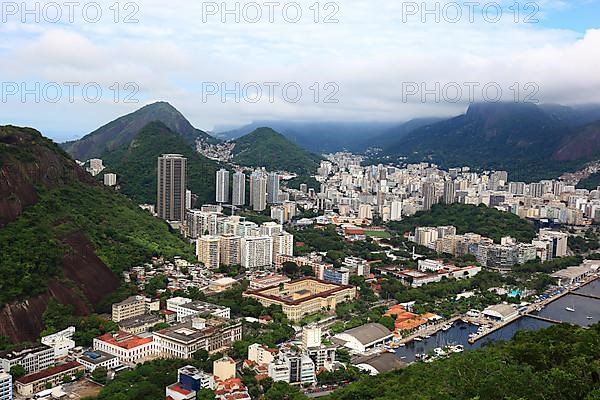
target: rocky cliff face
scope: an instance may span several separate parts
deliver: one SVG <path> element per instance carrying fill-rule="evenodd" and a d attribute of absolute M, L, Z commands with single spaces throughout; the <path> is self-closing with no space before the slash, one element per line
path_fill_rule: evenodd
<path fill-rule="evenodd" d="M 18 219 L 21 214 L 38 202 L 40 190 L 52 190 L 75 180 L 90 185 L 97 185 L 96 181 L 73 161 L 52 142 L 33 129 L 8 126 L 0 128 L 0 229 Z M 86 315 L 106 296 L 118 288 L 119 280 L 103 262 L 96 256 L 93 245 L 82 232 L 68 234 L 62 241 L 67 246 L 63 256 L 63 278 L 52 278 L 48 283 L 48 289 L 44 294 L 0 306 L 0 335 L 8 337 L 12 341 L 33 341 L 37 339 L 42 328 L 42 316 L 49 302 L 53 298 L 64 304 L 72 304 L 77 315 Z"/>
<path fill-rule="evenodd" d="M 52 189 L 74 179 L 91 184 L 95 184 L 95 180 L 74 162 L 70 160 L 51 142 L 32 129 L 8 126 L 0 128 L 0 227 L 14 221 L 26 208 L 35 204 L 38 199 L 38 187 Z"/>

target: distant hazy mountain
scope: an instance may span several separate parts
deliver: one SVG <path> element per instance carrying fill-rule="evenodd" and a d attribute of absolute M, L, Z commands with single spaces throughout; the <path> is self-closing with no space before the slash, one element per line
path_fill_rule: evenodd
<path fill-rule="evenodd" d="M 411 132 L 420 128 L 443 120 L 443 118 L 420 118 L 411 120 L 388 129 L 378 136 L 368 139 L 361 144 L 364 149 L 371 147 L 388 148 L 393 146 L 400 141 Z"/>
<path fill-rule="evenodd" d="M 377 123 L 327 122 L 297 122 L 275 121 L 259 121 L 237 129 L 216 133 L 215 136 L 224 140 L 232 140 L 248 134 L 261 127 L 270 127 L 301 147 L 319 154 L 344 150 L 355 151 L 362 151 L 369 146 L 369 140 L 382 134 L 388 130 L 398 125 L 398 123 Z"/>
<path fill-rule="evenodd" d="M 590 118 L 595 118 L 595 109 L 590 107 L 583 111 L 567 107 L 550 106 L 540 107 L 533 104 L 500 103 L 471 105 L 466 114 L 416 129 L 384 148 L 384 154 L 390 156 L 405 156 L 410 161 L 430 160 L 446 167 L 466 165 L 477 168 L 488 168 L 505 169 L 511 172 L 511 178 L 528 180 L 552 177 L 570 169 L 575 168 L 592 159 L 600 157 L 600 146 L 598 139 L 598 124 L 593 123 L 579 128 L 577 121 L 588 122 Z"/>
<path fill-rule="evenodd" d="M 212 140 L 216 140 L 206 133 L 193 127 L 189 121 L 176 109 L 167 102 L 158 102 L 146 106 L 130 114 L 121 117 L 107 124 L 78 140 L 65 143 L 61 146 L 74 158 L 84 161 L 96 157 L 102 157 L 104 153 L 117 149 L 122 145 L 130 143 L 139 132 L 143 128 L 151 122 L 158 121 L 164 124 L 171 130 L 182 136 L 188 143 L 193 144 L 197 137 L 202 137 Z"/>
<path fill-rule="evenodd" d="M 293 143 L 284 136 L 270 128 L 262 127 L 250 133 L 235 140 L 235 147 L 233 153 L 233 161 L 241 165 L 253 167 L 264 167 L 268 170 L 284 170 L 297 173 L 303 175 L 314 174 L 319 163 L 320 157 L 314 154 L 309 152 L 298 145 Z"/>

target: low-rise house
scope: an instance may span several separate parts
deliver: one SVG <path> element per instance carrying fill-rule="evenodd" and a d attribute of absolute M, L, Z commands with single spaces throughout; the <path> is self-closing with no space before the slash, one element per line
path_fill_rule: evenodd
<path fill-rule="evenodd" d="M 393 334 L 383 325 L 376 323 L 370 323 L 346 331 L 337 335 L 333 336 L 340 341 L 344 342 L 344 346 L 359 353 L 365 353 L 377 347 L 380 347 L 390 342 L 393 338 Z"/>
<path fill-rule="evenodd" d="M 118 368 L 121 364 L 119 360 L 116 356 L 104 352 L 99 350 L 94 351 L 86 352 L 83 355 L 77 358 L 77 361 L 85 367 L 86 371 L 93 372 L 97 368 L 106 368 L 107 370 L 114 369 Z"/>
<path fill-rule="evenodd" d="M 16 392 L 23 396 L 31 396 L 36 393 L 58 385 L 58 384 L 62 383 L 65 377 L 72 378 L 85 371 L 85 368 L 78 362 L 75 361 L 40 371 L 36 373 L 24 376 L 15 381 L 15 386 Z"/>

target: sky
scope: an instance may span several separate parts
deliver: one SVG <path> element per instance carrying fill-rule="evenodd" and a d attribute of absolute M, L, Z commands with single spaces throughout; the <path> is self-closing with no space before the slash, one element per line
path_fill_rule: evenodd
<path fill-rule="evenodd" d="M 0 16 L 0 123 L 33 127 L 57 141 L 77 139 L 112 120 L 155 101 L 169 101 L 197 127 L 206 130 L 238 126 L 258 120 L 329 121 L 402 121 L 423 116 L 450 116 L 462 113 L 471 102 L 521 101 L 569 104 L 600 103 L 600 0 L 476 1 L 328 0 L 195 2 L 174 0 L 59 2 L 2 1 Z"/>

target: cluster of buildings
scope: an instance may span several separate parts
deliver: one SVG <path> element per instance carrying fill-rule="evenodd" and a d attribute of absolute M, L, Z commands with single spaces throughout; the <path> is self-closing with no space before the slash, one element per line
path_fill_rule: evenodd
<path fill-rule="evenodd" d="M 381 274 L 385 276 L 391 276 L 397 279 L 407 286 L 418 287 L 431 283 L 439 282 L 443 279 L 469 279 L 480 273 L 482 268 L 478 266 L 474 266 L 458 267 L 453 264 L 445 263 L 441 260 L 436 260 L 422 259 L 418 261 L 418 266 L 417 270 L 404 268 L 396 266 L 382 267 L 379 268 Z"/>
<path fill-rule="evenodd" d="M 333 370 L 336 364 L 336 346 L 323 343 L 321 327 L 315 326 L 308 326 L 303 328 L 302 335 L 302 343 L 298 346 L 284 346 L 274 349 L 255 343 L 248 348 L 248 359 L 244 361 L 244 366 L 254 371 L 258 379 L 270 378 L 275 382 L 285 382 L 292 385 L 311 385 L 316 383 L 316 375 L 323 370 Z"/>
<path fill-rule="evenodd" d="M 473 253 L 481 264 L 489 268 L 500 269 L 509 269 L 516 264 L 523 264 L 537 258 L 543 261 L 547 261 L 567 255 L 569 234 L 549 229 L 541 229 L 535 239 L 530 243 L 520 243 L 509 237 L 503 237 L 498 245 L 493 240 L 474 233 L 469 233 L 458 235 L 454 226 L 440 226 L 438 227 L 416 227 L 414 236 L 409 236 L 410 240 L 420 245 L 428 247 L 439 253 L 445 253 L 458 257 Z"/>
<path fill-rule="evenodd" d="M 600 190 L 576 189 L 575 183 L 559 179 L 531 183 L 511 182 L 506 171 L 473 172 L 467 167 L 442 170 L 435 165 L 427 163 L 412 164 L 401 167 L 382 165 L 361 166 L 362 157 L 347 153 L 328 154 L 327 160 L 322 161 L 318 173 L 322 185 L 315 204 L 318 208 L 342 217 L 351 217 L 361 220 L 369 220 L 376 213 L 385 221 L 393 221 L 412 215 L 418 211 L 428 210 L 436 203 L 484 204 L 545 224 L 587 225 L 600 221 Z"/>
<path fill-rule="evenodd" d="M 75 347 L 75 342 L 73 341 L 74 327 L 70 327 L 60 332 L 42 337 L 41 342 L 33 346 L 4 352 L 0 352 L 0 400 L 13 400 L 13 383 L 15 392 L 19 395 L 29 397 L 36 393 L 59 384 L 65 381 L 70 381 L 83 374 L 85 369 L 80 363 L 70 358 L 71 352 Z M 26 374 L 13 381 L 9 373 L 15 366 L 22 366 Z"/>
<path fill-rule="evenodd" d="M 293 255 L 294 241 L 293 235 L 285 231 L 280 223 L 272 222 L 266 222 L 259 226 L 255 223 L 236 216 L 220 216 L 213 213 L 208 215 L 202 211 L 189 210 L 187 220 L 188 230 L 190 237 L 197 236 L 199 232 L 204 232 L 209 234 L 199 236 L 196 240 L 196 253 L 199 261 L 209 268 L 216 269 L 221 265 L 241 265 L 247 269 L 254 269 L 273 265 L 273 260 L 279 255 Z"/>

